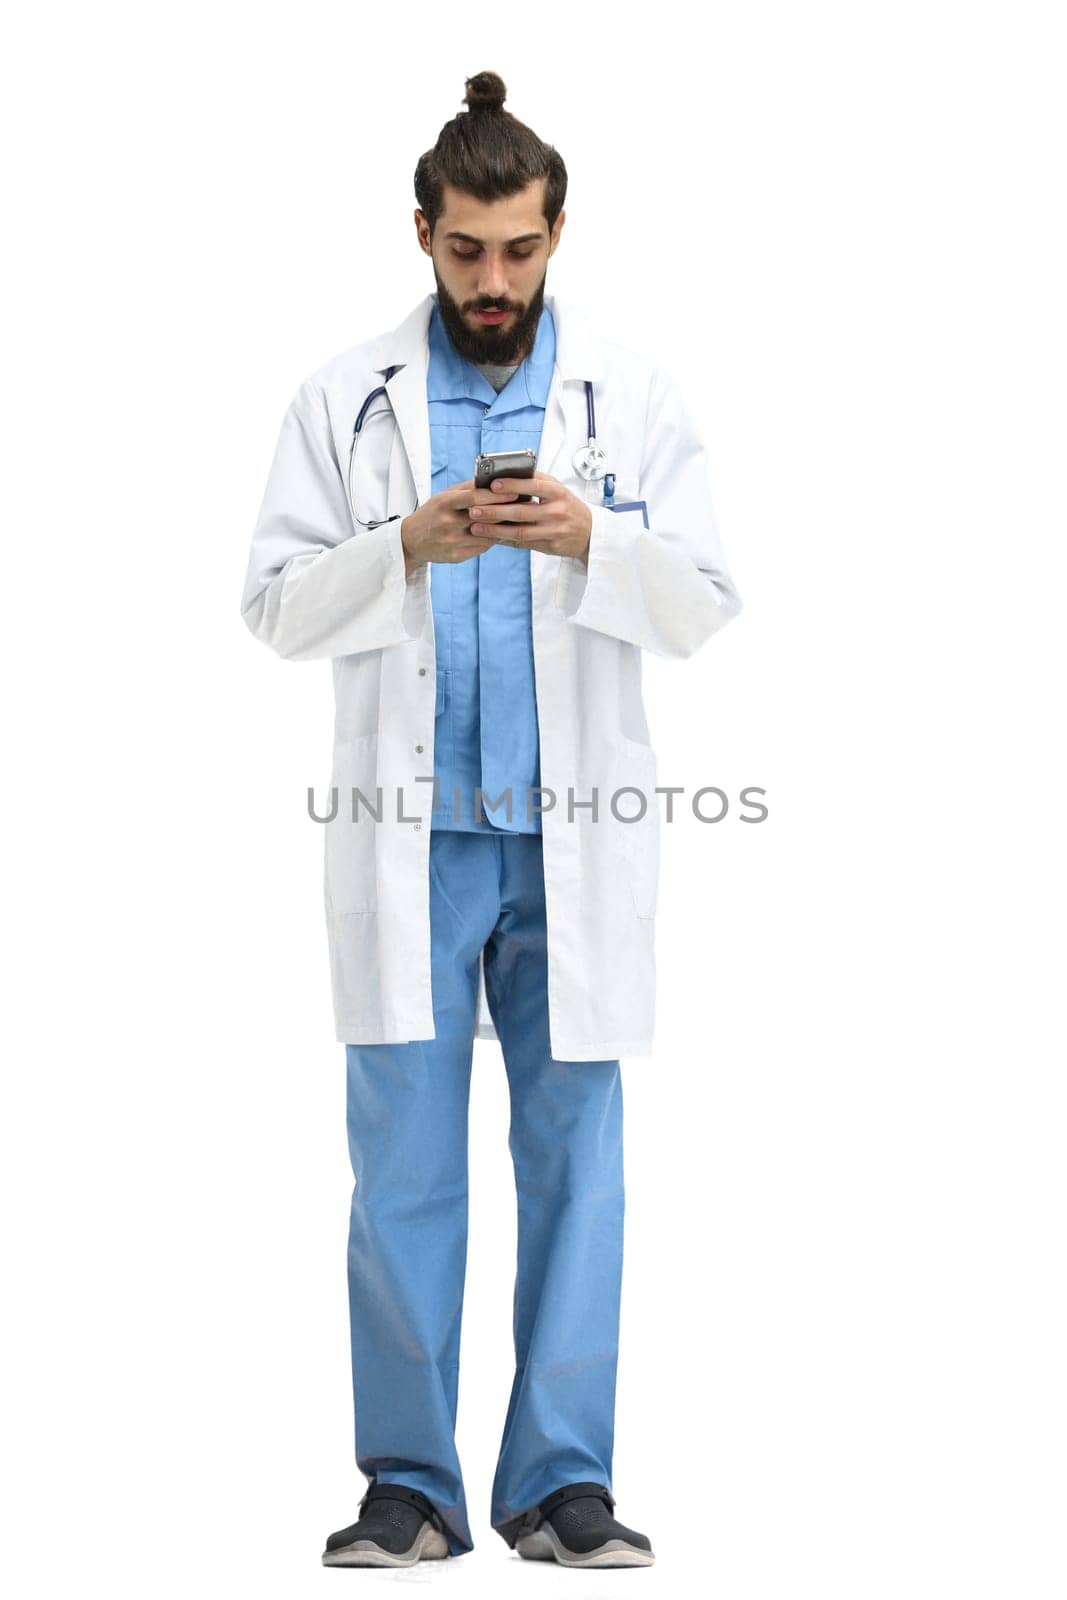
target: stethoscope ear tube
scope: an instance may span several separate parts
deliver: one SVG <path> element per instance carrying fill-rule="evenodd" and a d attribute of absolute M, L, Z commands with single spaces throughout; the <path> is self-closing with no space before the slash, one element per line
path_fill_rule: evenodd
<path fill-rule="evenodd" d="M 354 520 L 362 527 L 372 529 L 401 518 L 401 514 L 394 514 L 386 518 L 364 521 L 358 517 L 355 504 L 353 480 L 353 468 L 357 444 L 368 409 L 374 400 L 381 395 L 388 397 L 386 386 L 399 368 L 396 364 L 385 370 L 385 382 L 370 392 L 364 401 L 357 415 L 350 444 L 347 472 L 347 482 L 349 502 Z M 411 511 L 417 509 L 418 501 Z"/>

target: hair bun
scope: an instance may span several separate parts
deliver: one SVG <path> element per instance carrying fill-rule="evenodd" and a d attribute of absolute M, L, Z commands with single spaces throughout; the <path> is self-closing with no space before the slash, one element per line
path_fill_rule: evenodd
<path fill-rule="evenodd" d="M 507 93 L 505 84 L 497 74 L 488 71 L 479 73 L 466 80 L 465 85 L 467 92 L 463 101 L 471 111 L 499 111 L 503 106 Z"/>

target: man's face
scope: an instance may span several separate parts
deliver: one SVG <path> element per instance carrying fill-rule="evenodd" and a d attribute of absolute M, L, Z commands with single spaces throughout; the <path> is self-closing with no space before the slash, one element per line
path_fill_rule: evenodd
<path fill-rule="evenodd" d="M 446 183 L 444 190 L 444 208 L 431 237 L 424 213 L 414 211 L 420 247 L 431 256 L 437 287 L 440 313 L 448 335 L 460 355 L 469 361 L 508 364 L 523 360 L 532 347 L 543 305 L 548 258 L 554 253 L 566 215 L 562 210 L 550 235 L 543 212 L 544 179 L 538 179 L 518 194 L 486 204 Z M 505 312 L 486 321 L 478 312 L 486 309 Z"/>

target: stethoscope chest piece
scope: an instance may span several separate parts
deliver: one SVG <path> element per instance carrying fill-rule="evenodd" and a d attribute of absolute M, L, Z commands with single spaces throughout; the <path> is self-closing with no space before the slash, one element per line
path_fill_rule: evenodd
<path fill-rule="evenodd" d="M 573 460 L 574 470 L 583 480 L 592 481 L 605 477 L 607 456 L 603 450 L 593 442 L 576 450 Z"/>

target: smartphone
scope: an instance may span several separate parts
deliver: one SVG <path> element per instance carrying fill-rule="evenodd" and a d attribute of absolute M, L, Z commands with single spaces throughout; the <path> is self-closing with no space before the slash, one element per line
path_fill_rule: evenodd
<path fill-rule="evenodd" d="M 520 478 L 533 476 L 536 464 L 536 452 L 527 449 L 489 454 L 480 454 L 476 457 L 474 478 L 475 488 L 488 489 L 496 477 Z M 518 502 L 530 502 L 534 496 L 520 493 L 516 498 Z M 508 519 L 501 519 L 495 526 L 513 526 L 513 522 Z"/>

